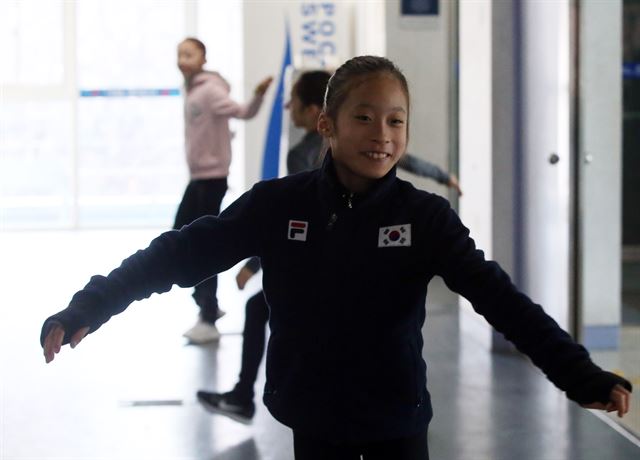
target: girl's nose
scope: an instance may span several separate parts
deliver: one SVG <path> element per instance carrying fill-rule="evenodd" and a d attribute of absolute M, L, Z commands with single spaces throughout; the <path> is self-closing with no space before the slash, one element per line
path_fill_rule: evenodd
<path fill-rule="evenodd" d="M 373 134 L 372 141 L 379 144 L 386 144 L 390 142 L 390 137 L 388 131 L 384 125 L 382 126 L 376 126 L 375 132 Z"/>

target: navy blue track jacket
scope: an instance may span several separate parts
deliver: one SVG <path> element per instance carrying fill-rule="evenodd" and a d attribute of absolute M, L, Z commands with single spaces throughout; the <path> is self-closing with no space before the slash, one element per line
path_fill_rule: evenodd
<path fill-rule="evenodd" d="M 41 337 L 45 335 L 51 320 L 60 322 L 66 330 L 65 342 L 79 328 L 89 325 L 92 332 L 133 302 L 170 289 L 174 283 L 187 288 L 254 255 L 262 258 L 264 292 L 269 305 L 271 334 L 268 346 L 264 402 L 275 418 L 297 431 L 339 442 L 366 442 L 409 436 L 425 430 L 433 413 L 426 385 L 426 365 L 422 357 L 423 340 L 421 330 L 424 322 L 427 286 L 433 275 L 440 275 L 450 288 L 470 300 L 475 309 L 544 371 L 551 381 L 579 402 L 606 400 L 614 383 L 629 384 L 593 364 L 586 350 L 571 339 L 541 308 L 519 292 L 496 263 L 486 260 L 447 201 L 395 177 L 395 168 L 362 196 L 350 194 L 338 183 L 330 154 L 321 169 L 258 183 L 217 217 L 202 217 L 179 231 L 166 232 L 105 277 L 95 275 L 84 289 L 75 294 L 68 308 L 46 320 Z"/>

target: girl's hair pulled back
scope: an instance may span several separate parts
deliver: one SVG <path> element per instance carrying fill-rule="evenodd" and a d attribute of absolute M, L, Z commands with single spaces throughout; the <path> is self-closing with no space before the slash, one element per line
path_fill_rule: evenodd
<path fill-rule="evenodd" d="M 204 58 L 205 57 L 206 59 L 206 47 L 205 45 L 202 41 L 197 38 L 193 37 L 187 37 L 182 41 L 187 42 L 187 41 L 193 43 L 202 53 Z"/>
<path fill-rule="evenodd" d="M 409 113 L 410 101 L 409 88 L 406 78 L 396 65 L 390 60 L 383 57 L 366 55 L 352 58 L 348 60 L 339 67 L 331 77 L 327 84 L 324 100 L 323 110 L 330 119 L 336 120 L 338 112 L 340 108 L 346 99 L 350 90 L 355 86 L 364 80 L 382 74 L 386 74 L 395 78 L 401 85 L 407 100 L 407 109 Z"/>

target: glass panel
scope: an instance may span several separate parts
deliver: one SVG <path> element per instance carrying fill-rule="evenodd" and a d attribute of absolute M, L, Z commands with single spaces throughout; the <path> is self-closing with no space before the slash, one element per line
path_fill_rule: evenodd
<path fill-rule="evenodd" d="M 73 155 L 72 132 L 69 123 L 71 116 L 71 108 L 69 103 L 61 101 L 52 102 L 14 103 L 3 103 L 0 112 L 0 124 L 2 131 L 2 140 L 0 162 L 0 214 L 2 229 L 22 228 L 63 227 L 72 225 L 73 187 L 72 162 Z"/>
<path fill-rule="evenodd" d="M 129 97 L 107 92 L 105 97 L 81 97 L 78 106 L 79 172 L 79 225 L 85 227 L 157 226 L 170 227 L 187 178 L 183 142 L 182 99 L 174 95 L 162 94 L 151 97 Z M 81 92 L 86 95 L 87 90 L 155 90 L 181 87 L 182 80 L 175 63 L 177 43 L 184 37 L 184 2 L 151 0 L 99 2 L 84 0 L 77 3 L 78 38 L 78 80 Z"/>
<path fill-rule="evenodd" d="M 640 252 L 640 215 L 637 211 L 637 207 L 640 200 L 640 181 L 638 181 L 638 173 L 640 169 L 640 2 L 632 2 L 626 1 L 624 5 L 623 22 L 623 62 L 626 70 L 623 82 L 623 200 L 623 245 L 637 248 L 634 253 Z"/>
<path fill-rule="evenodd" d="M 176 1 L 138 0 L 134 2 L 120 0 L 105 2 L 83 0 L 77 2 L 77 28 L 78 82 L 81 89 L 177 87 L 182 82 L 175 63 L 177 44 L 184 36 L 184 1 Z"/>
<path fill-rule="evenodd" d="M 625 0 L 623 7 L 623 60 L 626 65 L 635 67 L 635 72 L 623 80 L 623 200 L 623 220 L 622 317 L 621 344 L 620 351 L 621 369 L 637 388 L 640 383 L 640 216 L 637 210 L 640 199 L 640 184 L 638 180 L 640 169 L 640 2 Z M 636 391 L 632 413 L 624 419 L 626 426 L 640 436 L 640 400 Z"/>
<path fill-rule="evenodd" d="M 176 209 L 187 180 L 187 173 L 184 157 L 182 113 L 182 100 L 178 97 L 151 97 L 131 98 L 84 98 L 80 100 L 78 130 L 80 157 L 79 178 L 79 226 L 88 227 L 156 226 L 167 228 L 171 226 Z"/>
<path fill-rule="evenodd" d="M 0 2 L 0 56 L 2 56 L 2 72 L 0 72 L 0 83 L 10 85 L 62 85 L 64 75 L 63 48 L 63 1 L 36 0 L 22 0 L 16 1 Z"/>
<path fill-rule="evenodd" d="M 593 350 L 592 355 L 599 365 L 622 375 L 633 383 L 636 389 L 629 414 L 622 419 L 617 418 L 614 414 L 609 414 L 611 418 L 636 434 L 640 436 L 640 400 L 637 396 L 637 388 L 640 383 L 640 218 L 637 210 L 640 197 L 640 182 L 637 175 L 640 170 L 640 3 L 634 0 L 625 0 L 623 4 L 622 23 L 623 27 L 622 40 L 624 72 L 621 72 L 623 79 L 622 174 L 622 300 L 622 320 L 619 332 L 620 342 L 618 349 L 606 350 Z"/>

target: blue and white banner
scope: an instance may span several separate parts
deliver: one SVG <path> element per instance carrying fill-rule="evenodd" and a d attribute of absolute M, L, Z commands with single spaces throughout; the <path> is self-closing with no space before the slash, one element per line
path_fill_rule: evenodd
<path fill-rule="evenodd" d="M 98 89 L 80 90 L 80 97 L 113 97 L 117 98 L 130 97 L 151 97 L 174 96 L 178 96 L 181 94 L 179 88 L 141 89 Z"/>
<path fill-rule="evenodd" d="M 261 178 L 267 179 L 279 176 L 281 158 L 288 151 L 287 130 L 283 128 L 288 121 L 288 115 L 284 110 L 284 105 L 289 97 L 292 69 L 334 69 L 354 54 L 351 36 L 350 18 L 352 10 L 351 5 L 336 1 L 291 1 L 282 4 L 283 22 L 285 33 L 284 54 L 277 83 L 276 93 L 271 111 L 264 149 Z"/>
<path fill-rule="evenodd" d="M 343 2 L 333 1 L 305 1 L 301 2 L 292 2 L 288 9 L 288 16 L 291 26 L 291 32 L 293 61 L 295 68 L 335 68 L 352 55 L 353 48 L 351 39 L 350 14 L 352 9 Z"/>

